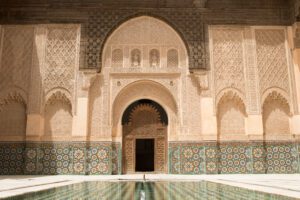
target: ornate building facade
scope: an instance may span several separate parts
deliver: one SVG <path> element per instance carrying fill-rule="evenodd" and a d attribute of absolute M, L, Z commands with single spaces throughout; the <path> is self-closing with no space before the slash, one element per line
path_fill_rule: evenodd
<path fill-rule="evenodd" d="M 82 1 L 30 0 L 25 6 L 15 1 L 0 2 L 0 170 L 0 174 L 122 174 L 145 172 L 183 174 L 274 173 L 300 173 L 300 39 L 298 17 L 299 2 L 282 0 L 250 0 L 246 2 L 237 0 L 141 1 Z"/>

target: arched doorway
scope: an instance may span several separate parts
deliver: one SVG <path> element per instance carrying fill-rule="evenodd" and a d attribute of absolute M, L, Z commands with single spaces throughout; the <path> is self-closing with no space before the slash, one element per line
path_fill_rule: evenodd
<path fill-rule="evenodd" d="M 130 173 L 146 172 L 165 173 L 167 169 L 166 152 L 167 154 L 167 138 L 168 118 L 164 109 L 157 103 L 151 100 L 143 99 L 134 102 L 128 106 L 124 113 L 122 118 L 123 140 L 123 173 L 127 174 Z"/>

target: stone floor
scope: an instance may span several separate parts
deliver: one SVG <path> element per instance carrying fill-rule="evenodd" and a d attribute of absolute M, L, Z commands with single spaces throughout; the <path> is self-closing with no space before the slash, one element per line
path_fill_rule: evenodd
<path fill-rule="evenodd" d="M 56 176 L 0 176 L 0 198 L 12 196 L 30 192 L 43 190 L 55 187 L 57 187 L 85 181 L 124 181 L 128 180 L 133 181 L 199 181 L 203 180 L 221 183 L 234 186 L 265 192 L 282 195 L 299 198 L 300 200 L 300 174 L 288 174 L 248 175 L 171 175 L 149 174 L 137 174 L 133 175 L 126 175 L 104 176 L 61 176 L 63 175 Z"/>

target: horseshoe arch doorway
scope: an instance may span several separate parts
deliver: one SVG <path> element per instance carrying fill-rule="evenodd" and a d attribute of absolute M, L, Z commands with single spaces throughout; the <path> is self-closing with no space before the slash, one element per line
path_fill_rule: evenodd
<path fill-rule="evenodd" d="M 140 173 L 167 173 L 167 143 L 168 121 L 168 117 L 163 107 L 154 101 L 147 99 L 142 99 L 137 101 L 136 101 L 129 105 L 123 114 L 122 121 L 122 137 L 123 143 L 122 148 L 122 170 L 123 174 Z"/>

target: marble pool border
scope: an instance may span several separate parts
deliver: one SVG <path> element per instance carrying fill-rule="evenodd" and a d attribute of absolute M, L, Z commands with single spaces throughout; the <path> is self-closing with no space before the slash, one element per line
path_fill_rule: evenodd
<path fill-rule="evenodd" d="M 0 198 L 5 198 L 32 192 L 36 192 L 53 188 L 89 181 L 209 181 L 252 190 L 286 196 L 300 199 L 300 174 L 256 174 L 242 175 L 238 174 L 226 175 L 179 175 L 157 174 L 134 174 L 132 175 L 117 175 L 111 176 L 99 175 L 95 176 L 71 175 L 43 176 L 0 176 Z"/>

